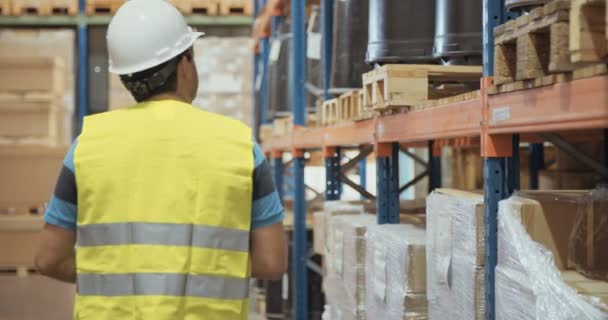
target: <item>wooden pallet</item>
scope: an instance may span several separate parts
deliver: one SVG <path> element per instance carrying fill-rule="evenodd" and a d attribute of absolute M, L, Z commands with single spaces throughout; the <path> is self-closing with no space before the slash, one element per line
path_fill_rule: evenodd
<path fill-rule="evenodd" d="M 363 75 L 364 93 L 365 106 L 371 106 L 373 110 L 380 111 L 391 108 L 400 107 L 407 107 L 419 104 L 433 98 L 430 94 L 429 86 L 441 83 L 479 83 L 482 74 L 482 70 L 481 66 L 455 66 L 394 64 L 392 65 L 385 65 L 369 72 Z"/>
<path fill-rule="evenodd" d="M 570 47 L 571 61 L 575 63 L 581 63 L 598 62 L 604 60 L 608 55 L 608 22 L 608 11 L 607 0 L 573 0 L 570 12 Z"/>
<path fill-rule="evenodd" d="M 479 90 L 468 92 L 462 94 L 456 95 L 445 98 L 429 100 L 425 102 L 412 106 L 410 110 L 422 110 L 439 107 L 456 103 L 478 99 L 482 96 Z"/>
<path fill-rule="evenodd" d="M 11 15 L 11 1 L 13 0 L 4 0 L 0 1 L 0 15 L 2 15 L 6 16 Z"/>
<path fill-rule="evenodd" d="M 86 0 L 86 11 L 87 15 L 114 15 L 120 7 L 127 0 Z"/>
<path fill-rule="evenodd" d="M 321 125 L 323 126 L 332 125 L 338 123 L 340 118 L 340 106 L 339 108 L 340 103 L 338 97 L 333 99 L 324 101 L 322 107 L 322 121 Z"/>
<path fill-rule="evenodd" d="M 219 10 L 219 4 L 218 0 L 169 0 L 175 6 L 185 15 L 217 15 Z"/>
<path fill-rule="evenodd" d="M 361 89 L 351 91 L 339 96 L 339 109 L 337 122 L 361 121 L 362 120 L 368 119 L 373 117 L 373 111 L 364 104 L 363 90 Z"/>
<path fill-rule="evenodd" d="M 552 74 L 533 79 L 522 80 L 503 84 L 495 85 L 488 88 L 488 94 L 492 95 L 500 93 L 505 93 L 522 90 L 542 87 L 571 81 L 581 79 L 588 78 L 601 75 L 608 74 L 608 65 L 602 61 L 601 63 L 593 64 L 582 67 L 578 67 L 571 72 L 556 74 Z"/>
<path fill-rule="evenodd" d="M 252 4 L 253 2 L 249 0 L 221 0 L 219 3 L 219 9 L 220 15 L 230 15 L 251 16 L 253 9 Z"/>
<path fill-rule="evenodd" d="M 495 28 L 494 84 L 500 84 L 542 77 L 549 74 L 569 71 L 575 68 L 570 61 L 568 44 L 569 32 L 570 0 L 556 0 L 542 7 L 536 8 L 526 15 Z"/>
<path fill-rule="evenodd" d="M 42 16 L 57 15 L 68 15 L 75 16 L 78 12 L 78 0 L 11 0 L 11 14 L 15 16 L 34 15 Z"/>

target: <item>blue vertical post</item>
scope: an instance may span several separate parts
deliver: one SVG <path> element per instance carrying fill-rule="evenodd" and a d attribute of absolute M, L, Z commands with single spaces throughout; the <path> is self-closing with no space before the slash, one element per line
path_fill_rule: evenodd
<path fill-rule="evenodd" d="M 358 171 L 360 178 L 360 186 L 364 189 L 368 188 L 367 187 L 367 159 L 363 159 L 359 161 L 359 173 Z M 361 195 L 361 200 L 365 200 L 366 198 L 365 196 Z"/>
<path fill-rule="evenodd" d="M 77 82 L 77 133 L 81 132 L 84 118 L 89 112 L 88 110 L 89 98 L 88 63 L 88 28 L 86 24 L 87 23 L 80 21 L 77 27 L 77 37 L 78 47 Z M 83 15 L 86 14 L 86 0 L 79 0 L 79 14 Z"/>
<path fill-rule="evenodd" d="M 340 180 L 340 152 L 339 148 L 327 148 L 324 150 L 325 154 L 326 183 L 325 195 L 325 199 L 328 201 L 339 200 L 341 195 L 340 188 L 341 183 Z"/>
<path fill-rule="evenodd" d="M 430 140 L 428 144 L 429 154 L 429 182 L 428 186 L 429 190 L 429 193 L 438 188 L 441 188 L 442 181 L 441 180 L 441 154 L 437 154 L 436 151 L 435 142 Z"/>
<path fill-rule="evenodd" d="M 520 136 L 517 134 L 512 136 L 513 151 L 511 157 L 507 159 L 507 192 L 506 196 L 511 196 L 515 190 L 520 190 L 520 154 L 519 152 Z"/>
<path fill-rule="evenodd" d="M 307 278 L 307 240 L 306 217 L 306 206 L 304 176 L 304 168 L 305 162 L 303 153 L 296 150 L 294 154 L 295 201 L 294 206 L 294 237 L 293 274 L 295 278 L 293 289 L 295 320 L 303 320 L 308 319 L 307 309 L 308 305 Z M 292 39 L 291 62 L 293 71 L 290 75 L 290 86 L 293 100 L 294 126 L 305 126 L 306 108 L 305 84 L 306 80 L 306 62 L 305 1 L 291 1 L 291 23 Z"/>
<path fill-rule="evenodd" d="M 544 168 L 544 147 L 542 143 L 536 144 L 530 144 L 528 149 L 529 163 L 529 189 L 533 190 L 537 190 L 539 187 L 539 171 Z"/>
<path fill-rule="evenodd" d="M 395 223 L 399 223 L 399 143 L 393 143 L 377 149 L 385 149 L 377 153 L 376 165 L 377 175 L 377 200 L 376 204 L 377 208 L 377 220 L 379 224 Z"/>
<path fill-rule="evenodd" d="M 484 187 L 486 252 L 485 273 L 486 299 L 486 320 L 495 320 L 495 269 L 497 262 L 497 224 L 498 202 L 506 196 L 506 178 L 505 165 L 506 159 L 503 157 L 484 157 Z M 514 17 L 514 15 L 505 11 L 504 0 L 483 0 L 483 76 L 488 77 L 494 75 L 494 28 L 499 25 Z"/>
<path fill-rule="evenodd" d="M 333 22 L 334 0 L 321 0 L 322 29 L 322 56 L 323 82 L 323 89 L 324 99 L 327 100 L 332 98 L 329 93 L 332 57 L 333 35 Z"/>
<path fill-rule="evenodd" d="M 283 181 L 284 171 L 284 165 L 282 157 L 282 153 L 280 156 L 276 154 L 274 155 L 273 156 L 273 162 L 274 180 L 277 191 L 281 200 L 281 202 L 283 202 L 284 194 L 284 185 Z"/>

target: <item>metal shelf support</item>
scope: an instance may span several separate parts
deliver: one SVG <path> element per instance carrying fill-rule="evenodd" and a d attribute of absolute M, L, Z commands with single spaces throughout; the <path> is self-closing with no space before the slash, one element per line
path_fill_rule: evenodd
<path fill-rule="evenodd" d="M 77 65 L 77 124 L 76 129 L 77 135 L 81 132 L 84 118 L 89 112 L 88 108 L 89 102 L 89 91 L 88 64 L 89 60 L 88 53 L 88 26 L 84 23 L 79 23 L 77 27 L 77 54 L 78 58 Z M 79 13 L 83 15 L 86 11 L 86 0 L 79 0 Z"/>
<path fill-rule="evenodd" d="M 322 0 L 321 3 L 322 29 L 322 58 L 323 80 L 323 95 L 325 100 L 333 98 L 329 91 L 330 87 L 330 81 L 332 57 L 333 35 L 333 20 L 334 0 Z"/>
<path fill-rule="evenodd" d="M 283 177 L 285 168 L 282 157 L 282 153 L 276 151 L 273 155 L 273 171 L 274 182 L 282 204 L 284 196 L 284 182 Z"/>
<path fill-rule="evenodd" d="M 519 149 L 520 139 L 519 135 L 512 135 L 512 141 L 513 149 L 511 157 L 507 158 L 507 196 L 511 196 L 515 190 L 520 190 L 520 156 Z"/>
<path fill-rule="evenodd" d="M 340 176 L 341 171 L 340 158 L 340 148 L 324 148 L 324 155 L 326 174 L 326 179 L 325 200 L 330 201 L 339 200 L 341 195 L 340 192 L 340 183 L 341 185 Z"/>
<path fill-rule="evenodd" d="M 428 145 L 429 151 L 429 183 L 428 185 L 429 189 L 429 193 L 438 188 L 441 188 L 441 147 L 437 145 L 434 141 L 429 141 Z"/>
<path fill-rule="evenodd" d="M 395 224 L 399 223 L 399 196 L 400 192 L 399 179 L 399 143 L 376 144 L 377 188 L 376 204 L 377 210 L 377 220 L 379 224 L 386 224 L 388 223 Z"/>
<path fill-rule="evenodd" d="M 536 144 L 530 144 L 528 149 L 529 159 L 529 189 L 534 190 L 539 189 L 539 171 L 544 169 L 544 147 L 542 143 Z"/>
<path fill-rule="evenodd" d="M 308 261 L 307 248 L 306 207 L 304 172 L 305 160 L 303 150 L 294 150 L 292 154 L 294 158 L 294 176 L 295 180 L 294 207 L 294 236 L 293 275 L 295 279 L 293 287 L 294 305 L 294 320 L 307 320 L 308 318 L 307 259 Z M 291 23 L 292 41 L 291 60 L 292 72 L 290 76 L 290 85 L 293 102 L 294 127 L 306 127 L 306 91 L 305 87 L 306 79 L 306 62 L 305 1 L 293 1 L 291 5 Z"/>

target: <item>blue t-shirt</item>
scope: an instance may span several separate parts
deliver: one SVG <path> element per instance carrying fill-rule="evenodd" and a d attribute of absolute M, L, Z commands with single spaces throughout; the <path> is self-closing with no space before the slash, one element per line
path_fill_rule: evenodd
<path fill-rule="evenodd" d="M 253 173 L 252 216 L 252 229 L 267 226 L 278 223 L 284 219 L 284 211 L 279 199 L 279 196 L 274 184 L 269 165 L 262 152 L 258 144 L 254 143 L 253 151 L 255 168 Z M 64 160 L 62 169 L 56 185 L 54 193 L 50 200 L 45 216 L 45 221 L 49 224 L 75 231 L 77 223 L 77 187 L 75 179 L 74 153 L 77 143 L 77 139 L 72 145 L 67 154 Z"/>

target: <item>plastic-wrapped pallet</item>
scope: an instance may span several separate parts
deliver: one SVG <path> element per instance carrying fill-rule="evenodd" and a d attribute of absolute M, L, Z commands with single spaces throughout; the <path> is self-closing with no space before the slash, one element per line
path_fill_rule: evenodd
<path fill-rule="evenodd" d="M 369 227 L 367 232 L 366 247 L 366 309 L 368 314 L 378 319 L 395 320 L 417 320 L 428 319 L 426 291 L 426 234 L 424 229 L 407 224 L 399 225 L 378 225 Z"/>
<path fill-rule="evenodd" d="M 479 194 L 449 189 L 438 189 L 427 197 L 427 249 L 426 253 L 427 269 L 427 291 L 429 318 L 438 320 L 449 319 L 485 319 L 484 256 L 485 249 L 483 197 Z"/>
<path fill-rule="evenodd" d="M 500 202 L 499 207 L 498 243 L 499 247 L 498 265 L 496 269 L 496 319 L 560 320 L 573 319 L 601 320 L 608 319 L 608 306 L 602 304 L 598 298 L 587 299 L 577 293 L 577 291 L 566 283 L 554 261 L 552 252 L 539 243 L 533 240 L 526 225 L 525 217 L 522 213 L 522 205 L 530 200 L 516 196 Z M 608 290 L 608 284 L 604 287 Z M 601 284 L 606 282 L 597 282 Z"/>
<path fill-rule="evenodd" d="M 366 247 L 366 236 L 367 228 L 376 224 L 376 216 L 363 214 L 361 215 L 345 215 L 333 216 L 330 220 L 330 231 L 328 235 L 328 247 L 330 254 L 326 256 L 328 263 L 328 273 L 324 280 L 324 286 L 327 300 L 331 308 L 331 319 L 340 320 L 359 320 L 366 319 L 365 300 L 366 288 L 365 269 Z"/>

